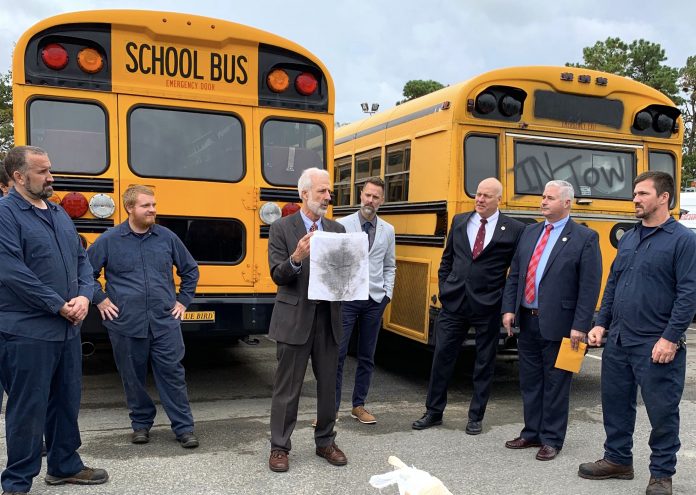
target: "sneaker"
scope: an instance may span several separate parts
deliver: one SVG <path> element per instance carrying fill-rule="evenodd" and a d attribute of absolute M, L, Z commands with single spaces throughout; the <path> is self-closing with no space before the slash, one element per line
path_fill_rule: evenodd
<path fill-rule="evenodd" d="M 646 495 L 672 495 L 672 477 L 656 478 L 651 476 L 649 483 L 646 489 Z"/>
<path fill-rule="evenodd" d="M 601 459 L 595 462 L 584 463 L 579 466 L 578 475 L 582 478 L 596 480 L 613 479 L 621 479 L 630 480 L 634 478 L 634 471 L 632 465 L 623 465 L 612 462 L 606 459 Z"/>
<path fill-rule="evenodd" d="M 96 485 L 105 483 L 109 477 L 107 472 L 103 469 L 84 467 L 80 472 L 68 477 L 59 477 L 47 474 L 45 477 L 46 484 L 51 485 L 73 484 L 82 485 Z"/>
<path fill-rule="evenodd" d="M 368 411 L 362 406 L 357 406 L 352 408 L 351 415 L 352 418 L 357 419 L 360 423 L 365 424 L 376 424 L 376 418 Z"/>
<path fill-rule="evenodd" d="M 318 419 L 314 418 L 311 423 L 311 426 L 314 428 L 316 428 L 317 424 L 317 420 Z M 339 414 L 337 410 L 335 422 L 338 422 L 339 420 Z"/>

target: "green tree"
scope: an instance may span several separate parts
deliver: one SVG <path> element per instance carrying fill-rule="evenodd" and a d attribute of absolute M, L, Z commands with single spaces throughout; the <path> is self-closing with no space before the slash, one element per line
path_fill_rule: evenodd
<path fill-rule="evenodd" d="M 583 63 L 567 63 L 568 66 L 598 70 L 628 77 L 657 89 L 669 97 L 677 104 L 682 103 L 677 84 L 679 76 L 679 70 L 663 63 L 667 58 L 664 50 L 659 44 L 641 39 L 635 40 L 628 44 L 618 38 L 608 38 L 604 41 L 597 41 L 593 46 L 583 48 Z"/>
<path fill-rule="evenodd" d="M 14 143 L 12 100 L 12 79 L 11 70 L 4 74 L 0 74 L 0 157 L 3 157 L 9 149 L 13 147 Z"/>
<path fill-rule="evenodd" d="M 400 101 L 396 102 L 397 105 L 436 91 L 445 87 L 443 84 L 433 80 L 410 80 L 404 85 L 403 92 L 404 99 Z"/>
<path fill-rule="evenodd" d="M 696 113 L 696 55 L 688 57 L 685 67 L 681 68 L 679 72 L 679 85 L 682 91 L 685 95 L 682 106 L 682 113 L 685 129 L 683 148 L 682 173 L 682 185 L 686 187 L 687 181 L 696 179 L 696 127 L 695 123 Z"/>

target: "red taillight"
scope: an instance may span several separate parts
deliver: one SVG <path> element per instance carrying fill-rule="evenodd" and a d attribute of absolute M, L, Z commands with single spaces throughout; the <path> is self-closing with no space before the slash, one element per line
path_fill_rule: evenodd
<path fill-rule="evenodd" d="M 65 195 L 61 201 L 61 205 L 69 216 L 74 219 L 82 216 L 88 211 L 88 200 L 81 194 L 76 192 L 72 192 Z"/>
<path fill-rule="evenodd" d="M 42 60 L 47 67 L 54 70 L 61 70 L 67 65 L 69 57 L 67 52 L 63 46 L 57 43 L 50 43 L 43 47 L 41 54 Z"/>
<path fill-rule="evenodd" d="M 295 87 L 298 92 L 304 96 L 308 96 L 312 94 L 316 91 L 318 84 L 316 77 L 312 73 L 304 72 L 297 76 L 295 80 Z"/>
<path fill-rule="evenodd" d="M 288 204 L 284 205 L 282 209 L 281 208 L 282 217 L 285 217 L 295 213 L 300 210 L 300 206 L 298 204 L 294 203 L 286 203 Z"/>

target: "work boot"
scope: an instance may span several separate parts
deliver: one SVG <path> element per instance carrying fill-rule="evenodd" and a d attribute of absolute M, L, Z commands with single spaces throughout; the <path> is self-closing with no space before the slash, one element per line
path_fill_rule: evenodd
<path fill-rule="evenodd" d="M 45 477 L 46 484 L 51 485 L 73 484 L 84 485 L 95 485 L 105 483 L 109 477 L 107 472 L 103 469 L 84 467 L 81 471 L 71 476 L 63 478 L 47 474 Z"/>
<path fill-rule="evenodd" d="M 634 478 L 634 471 L 632 465 L 623 465 L 612 462 L 606 459 L 601 459 L 595 462 L 584 463 L 579 466 L 578 475 L 582 478 L 596 480 L 601 480 L 613 478 L 618 479 L 630 480 Z"/>
<path fill-rule="evenodd" d="M 651 476 L 649 483 L 646 489 L 646 495 L 672 495 L 672 477 L 656 478 Z"/>

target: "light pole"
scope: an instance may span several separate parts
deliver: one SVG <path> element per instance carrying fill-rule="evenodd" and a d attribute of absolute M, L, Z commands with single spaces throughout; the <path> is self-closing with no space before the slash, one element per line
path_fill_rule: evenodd
<path fill-rule="evenodd" d="M 367 102 L 361 103 L 362 112 L 369 114 L 370 116 L 378 111 L 379 107 L 379 103 L 372 103 L 371 106 L 366 103 Z"/>

